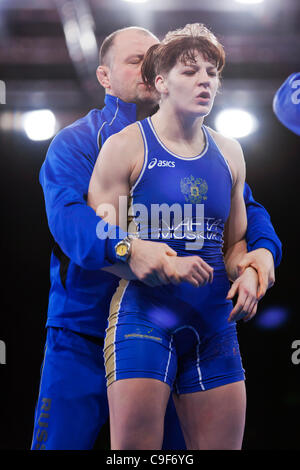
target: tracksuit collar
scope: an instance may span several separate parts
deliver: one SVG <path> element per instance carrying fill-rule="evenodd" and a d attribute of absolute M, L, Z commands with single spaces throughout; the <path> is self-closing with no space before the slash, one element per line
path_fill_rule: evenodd
<path fill-rule="evenodd" d="M 122 122 L 127 125 L 129 122 L 132 123 L 136 122 L 137 118 L 137 109 L 136 104 L 132 103 L 128 103 L 113 95 L 106 94 L 104 100 L 106 105 L 112 113 L 118 115 L 118 120 Z"/>

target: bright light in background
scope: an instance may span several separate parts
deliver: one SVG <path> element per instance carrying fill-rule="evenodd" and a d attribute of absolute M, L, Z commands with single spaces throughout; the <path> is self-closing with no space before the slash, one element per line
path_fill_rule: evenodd
<path fill-rule="evenodd" d="M 149 0 L 122 0 L 124 1 L 134 3 L 144 3 L 148 1 Z"/>
<path fill-rule="evenodd" d="M 220 133 L 229 137 L 235 138 L 244 137 L 250 134 L 255 130 L 257 126 L 257 122 L 254 116 L 248 112 L 241 109 L 226 109 L 222 111 L 217 115 L 215 123 L 217 129 Z"/>
<path fill-rule="evenodd" d="M 28 138 L 35 141 L 40 141 L 50 139 L 55 134 L 56 126 L 56 120 L 55 116 L 52 111 L 46 109 L 40 110 L 32 111 L 25 113 L 23 117 L 23 126 Z"/>
<path fill-rule="evenodd" d="M 256 4 L 261 3 L 265 0 L 234 0 L 238 3 L 245 4 Z"/>

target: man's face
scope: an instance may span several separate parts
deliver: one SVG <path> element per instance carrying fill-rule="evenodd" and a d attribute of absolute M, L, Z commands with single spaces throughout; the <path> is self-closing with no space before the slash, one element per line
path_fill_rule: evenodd
<path fill-rule="evenodd" d="M 150 47 L 158 42 L 155 37 L 135 30 L 131 31 L 125 31 L 118 34 L 110 51 L 108 70 L 109 85 L 106 89 L 108 93 L 118 97 L 124 101 L 138 104 L 146 102 L 158 103 L 158 96 L 155 90 L 149 90 L 143 82 L 141 75 L 141 67 L 145 54 Z"/>

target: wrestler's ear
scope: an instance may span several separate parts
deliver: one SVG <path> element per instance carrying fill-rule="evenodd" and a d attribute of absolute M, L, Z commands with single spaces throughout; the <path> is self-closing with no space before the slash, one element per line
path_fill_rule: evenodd
<path fill-rule="evenodd" d="M 104 65 L 99 65 L 96 70 L 96 75 L 99 82 L 102 86 L 106 89 L 110 88 L 110 78 L 109 67 Z"/>
<path fill-rule="evenodd" d="M 168 92 L 168 86 L 167 88 L 166 78 L 162 75 L 157 75 L 155 79 L 155 86 L 157 90 L 161 95 L 163 94 L 167 94 Z"/>

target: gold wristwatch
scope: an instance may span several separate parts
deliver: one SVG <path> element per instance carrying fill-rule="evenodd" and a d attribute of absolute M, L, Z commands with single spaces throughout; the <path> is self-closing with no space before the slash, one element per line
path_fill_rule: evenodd
<path fill-rule="evenodd" d="M 116 258 L 121 261 L 126 262 L 130 256 L 131 252 L 131 248 L 132 238 L 128 236 L 116 244 L 115 248 Z"/>

